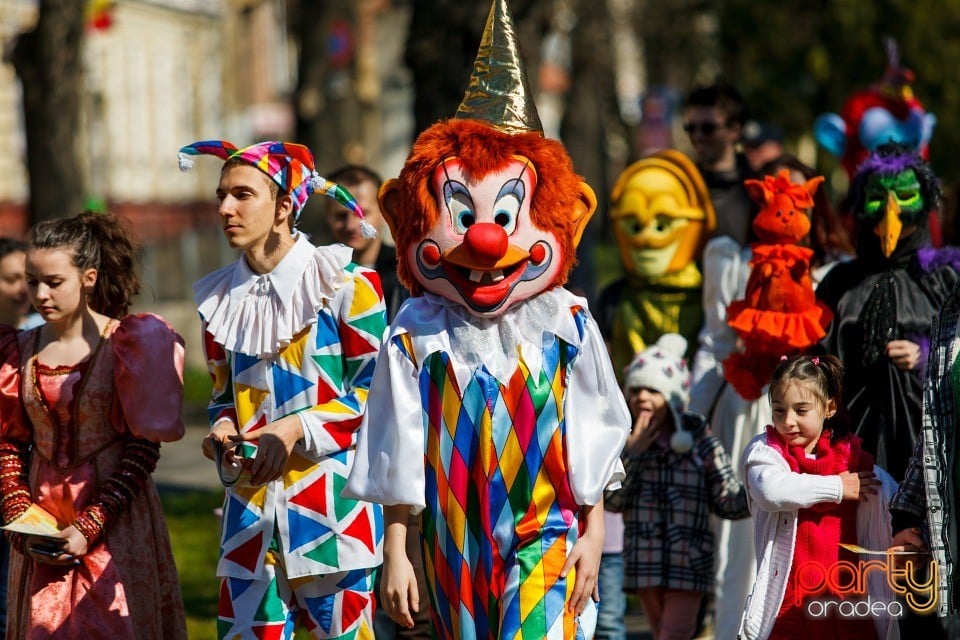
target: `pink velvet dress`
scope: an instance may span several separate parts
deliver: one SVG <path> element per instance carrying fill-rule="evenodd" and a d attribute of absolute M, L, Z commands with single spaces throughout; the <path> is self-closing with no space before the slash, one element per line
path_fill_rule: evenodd
<path fill-rule="evenodd" d="M 31 499 L 55 516 L 62 527 L 74 524 L 90 539 L 89 526 L 82 529 L 77 522 L 87 522 L 97 533 L 89 551 L 76 567 L 59 567 L 35 562 L 22 552 L 12 551 L 9 582 L 7 638 L 161 639 L 186 638 L 185 618 L 175 565 L 159 497 L 150 475 L 159 455 L 159 442 L 178 440 L 185 433 L 181 418 L 183 341 L 160 317 L 143 315 L 110 322 L 91 356 L 77 366 L 52 368 L 41 364 L 35 355 L 40 330 L 0 335 L 0 475 L 4 518 L 9 521 L 18 490 L 11 483 L 18 463 L 22 463 L 20 494 L 25 481 Z"/>

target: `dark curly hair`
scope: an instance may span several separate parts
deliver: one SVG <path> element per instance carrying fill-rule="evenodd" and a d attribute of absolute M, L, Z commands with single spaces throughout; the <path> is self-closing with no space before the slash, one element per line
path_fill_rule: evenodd
<path fill-rule="evenodd" d="M 96 283 L 90 294 L 88 304 L 94 311 L 113 318 L 121 318 L 127 315 L 131 300 L 140 290 L 140 280 L 134 272 L 135 249 L 130 233 L 115 215 L 86 211 L 73 217 L 42 221 L 30 229 L 26 239 L 28 249 L 40 249 L 45 250 L 65 248 L 72 252 L 72 264 L 82 271 L 92 268 L 98 270 Z"/>

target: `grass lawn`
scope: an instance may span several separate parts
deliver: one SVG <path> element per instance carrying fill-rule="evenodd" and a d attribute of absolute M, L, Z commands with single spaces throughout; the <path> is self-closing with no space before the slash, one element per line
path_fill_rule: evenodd
<path fill-rule="evenodd" d="M 216 640 L 216 618 L 219 580 L 215 577 L 219 545 L 219 529 L 213 510 L 221 505 L 223 493 L 219 490 L 211 492 L 164 492 L 161 497 L 170 534 L 186 612 L 188 637 L 192 640 Z"/>

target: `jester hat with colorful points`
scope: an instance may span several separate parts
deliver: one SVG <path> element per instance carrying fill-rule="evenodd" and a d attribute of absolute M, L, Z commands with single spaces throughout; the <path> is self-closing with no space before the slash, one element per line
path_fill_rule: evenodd
<path fill-rule="evenodd" d="M 310 194 L 318 192 L 333 198 L 360 218 L 362 235 L 367 238 L 376 236 L 376 230 L 363 219 L 363 212 L 356 200 L 345 188 L 320 176 L 314 168 L 314 161 L 311 151 L 305 146 L 289 142 L 265 141 L 240 149 L 230 142 L 218 140 L 196 142 L 181 148 L 178 157 L 181 172 L 193 168 L 192 155 L 212 155 L 227 161 L 238 159 L 260 170 L 282 190 L 293 199 L 294 217 L 297 221 Z"/>

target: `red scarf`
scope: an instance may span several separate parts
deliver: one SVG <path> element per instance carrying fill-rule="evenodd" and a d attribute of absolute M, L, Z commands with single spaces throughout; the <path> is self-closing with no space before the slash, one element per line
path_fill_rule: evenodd
<path fill-rule="evenodd" d="M 859 502 L 847 500 L 840 503 L 822 502 L 798 511 L 797 532 L 792 563 L 786 591 L 771 638 L 794 638 L 814 632 L 828 638 L 841 629 L 843 638 L 875 638 L 875 631 L 869 619 L 852 622 L 829 618 L 825 620 L 812 620 L 804 615 L 803 604 L 797 606 L 797 595 L 795 589 L 797 568 L 810 561 L 829 566 L 839 561 L 839 542 L 857 543 L 856 518 Z M 813 458 L 808 457 L 802 446 L 788 446 L 773 426 L 767 426 L 767 444 L 777 450 L 787 462 L 793 472 L 824 476 L 835 475 L 845 471 L 872 470 L 874 461 L 870 454 L 862 451 L 861 440 L 852 434 L 833 442 L 831 430 L 823 431 L 816 445 Z M 840 596 L 825 592 L 809 597 L 821 599 Z"/>
<path fill-rule="evenodd" d="M 856 435 L 850 434 L 836 442 L 832 442 L 832 431 L 825 428 L 818 440 L 813 454 L 816 458 L 809 458 L 801 445 L 790 447 L 772 425 L 766 426 L 767 444 L 778 451 L 785 459 L 793 472 L 820 475 L 835 475 L 844 471 L 869 470 L 873 468 L 873 460 L 870 454 L 862 452 L 862 442 Z M 870 467 L 864 467 L 863 456 L 869 457 Z"/>

